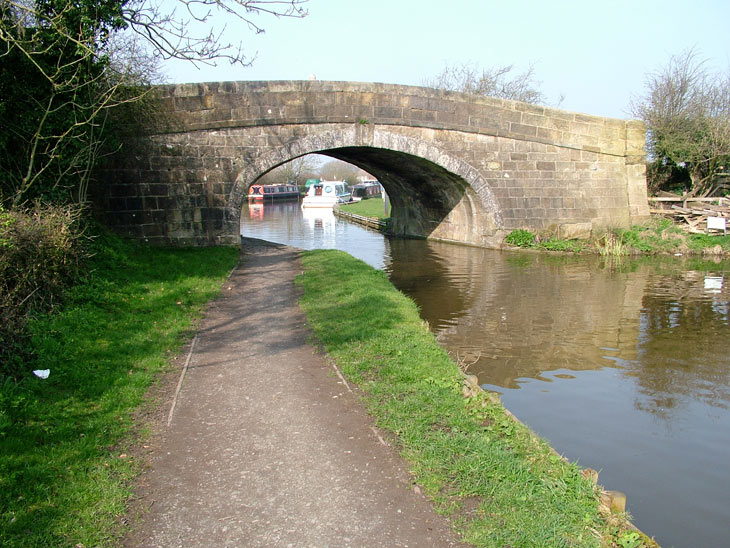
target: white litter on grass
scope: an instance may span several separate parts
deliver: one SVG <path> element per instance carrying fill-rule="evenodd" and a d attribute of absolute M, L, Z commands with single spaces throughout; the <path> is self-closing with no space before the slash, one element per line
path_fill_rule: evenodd
<path fill-rule="evenodd" d="M 33 374 L 42 379 L 46 379 L 48 378 L 50 373 L 50 369 L 47 369 L 43 370 L 33 370 Z"/>

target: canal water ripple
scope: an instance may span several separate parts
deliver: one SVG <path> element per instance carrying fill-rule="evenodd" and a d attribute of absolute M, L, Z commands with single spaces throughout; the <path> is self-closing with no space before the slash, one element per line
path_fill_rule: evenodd
<path fill-rule="evenodd" d="M 571 460 L 600 471 L 600 484 L 625 492 L 635 524 L 667 548 L 728 547 L 730 475 L 730 268 L 728 262 L 647 258 L 606 261 L 602 258 L 503 252 L 426 241 L 385 239 L 379 234 L 335 218 L 330 212 L 302 212 L 297 203 L 243 207 L 241 234 L 308 249 L 339 248 L 388 273 L 394 285 L 414 299 L 441 344 L 475 374 L 485 388 L 499 392 L 506 407 Z"/>

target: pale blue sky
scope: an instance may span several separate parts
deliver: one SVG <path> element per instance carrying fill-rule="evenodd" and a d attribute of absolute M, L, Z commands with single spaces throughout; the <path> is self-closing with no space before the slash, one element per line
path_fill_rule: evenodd
<path fill-rule="evenodd" d="M 258 53 L 254 65 L 245 69 L 223 62 L 217 67 L 196 67 L 169 61 L 164 68 L 170 82 L 193 82 L 235 80 L 305 80 L 313 73 L 320 80 L 338 80 L 422 85 L 424 79 L 437 75 L 445 65 L 467 62 L 484 67 L 511 64 L 522 70 L 532 63 L 542 90 L 552 102 L 565 95 L 561 108 L 585 113 L 625 118 L 630 96 L 642 92 L 646 73 L 663 66 L 671 55 L 693 47 L 719 72 L 730 68 L 730 0 L 616 0 L 607 2 L 568 0 L 541 1 L 451 0 L 310 0 L 307 5 L 310 14 L 304 19 L 277 19 L 263 17 L 257 20 L 267 31 L 262 35 L 254 35 L 249 29 L 228 23 L 227 36 L 232 42 L 240 37 L 250 53 Z"/>

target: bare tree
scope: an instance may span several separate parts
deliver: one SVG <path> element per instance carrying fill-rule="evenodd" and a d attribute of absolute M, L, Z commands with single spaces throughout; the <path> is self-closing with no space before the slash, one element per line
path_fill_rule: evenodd
<path fill-rule="evenodd" d="M 350 184 L 355 184 L 360 181 L 357 179 L 360 177 L 374 178 L 370 174 L 358 167 L 350 163 L 335 159 L 331 159 L 319 167 L 319 176 L 325 180 L 333 180 L 344 181 Z"/>
<path fill-rule="evenodd" d="M 103 145 L 108 112 L 122 105 L 136 103 L 149 92 L 148 84 L 160 81 L 157 60 L 167 58 L 183 59 L 193 63 L 214 64 L 221 60 L 246 65 L 252 62 L 254 56 L 244 55 L 242 45 L 222 41 L 226 25 L 233 18 L 245 23 L 254 33 L 264 32 L 256 20 L 257 16 L 300 17 L 307 15 L 302 5 L 308 0 L 178 0 L 172 3 L 163 3 L 156 0 L 0 0 L 0 93 L 3 97 L 0 114 L 3 131 L 0 137 L 0 202 L 16 207 L 40 196 L 47 199 L 84 201 L 89 178 Z"/>
<path fill-rule="evenodd" d="M 279 166 L 270 171 L 262 177 L 263 182 L 271 184 L 293 183 L 299 186 L 303 186 L 306 179 L 313 175 L 316 165 L 316 163 L 311 155 L 304 155 Z"/>
<path fill-rule="evenodd" d="M 74 185 L 78 199 L 83 200 L 91 169 L 99 149 L 99 138 L 103 130 L 103 114 L 108 107 L 136 99 L 128 94 L 123 98 L 117 94 L 118 88 L 126 83 L 124 79 L 108 77 L 113 72 L 101 58 L 108 36 L 102 33 L 102 26 L 84 20 L 82 10 L 70 2 L 53 9 L 46 4 L 23 0 L 4 0 L 0 17 L 0 38 L 3 48 L 0 52 L 0 67 L 3 79 L 11 78 L 11 86 L 19 89 L 4 89 L 4 99 L 11 105 L 2 111 L 4 128 L 1 196 L 5 202 L 16 207 L 34 195 L 34 188 L 43 185 L 46 195 L 57 194 Z"/>
<path fill-rule="evenodd" d="M 629 110 L 632 115 L 644 121 L 647 127 L 647 148 L 654 173 L 665 173 L 677 167 L 686 169 L 690 179 L 690 193 L 694 195 L 707 195 L 715 190 L 714 183 L 718 174 L 725 172 L 730 161 L 730 70 L 723 74 L 709 73 L 706 63 L 693 48 L 671 58 L 666 66 L 648 75 L 646 79 L 645 94 L 632 98 Z"/>
<path fill-rule="evenodd" d="M 543 93 L 537 89 L 539 82 L 534 81 L 534 66 L 530 65 L 524 72 L 515 73 L 514 65 L 497 66 L 492 68 L 479 68 L 472 64 L 464 64 L 460 65 L 446 65 L 440 74 L 432 78 L 423 80 L 423 85 L 434 88 L 495 97 L 537 104 L 544 104 L 548 101 Z"/>
<path fill-rule="evenodd" d="M 149 42 L 157 54 L 165 58 L 174 58 L 188 61 L 196 65 L 201 64 L 216 65 L 219 61 L 226 60 L 233 64 L 250 65 L 256 56 L 244 54 L 243 42 L 225 42 L 225 30 L 232 19 L 242 22 L 255 34 L 263 33 L 264 29 L 256 18 L 261 15 L 302 18 L 308 14 L 303 5 L 309 0 L 180 0 L 165 4 L 149 0 L 133 0 L 123 6 L 121 16 L 128 28 Z"/>

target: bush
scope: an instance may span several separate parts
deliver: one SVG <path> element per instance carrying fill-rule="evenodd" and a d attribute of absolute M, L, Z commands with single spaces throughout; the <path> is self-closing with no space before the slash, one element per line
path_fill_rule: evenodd
<path fill-rule="evenodd" d="M 37 205 L 28 211 L 6 210 L 0 209 L 0 378 L 21 376 L 22 366 L 28 359 L 26 323 L 32 314 L 52 309 L 60 300 L 63 293 L 79 275 L 84 255 L 81 243 L 80 208 L 71 206 L 47 206 Z"/>
<path fill-rule="evenodd" d="M 584 245 L 582 242 L 569 240 L 557 239 L 548 239 L 539 243 L 540 247 L 549 251 L 557 251 L 578 253 L 583 250 Z"/>
<path fill-rule="evenodd" d="M 533 247 L 535 240 L 535 234 L 527 230 L 523 229 L 514 230 L 507 236 L 505 241 L 510 245 L 521 247 Z"/>

